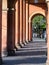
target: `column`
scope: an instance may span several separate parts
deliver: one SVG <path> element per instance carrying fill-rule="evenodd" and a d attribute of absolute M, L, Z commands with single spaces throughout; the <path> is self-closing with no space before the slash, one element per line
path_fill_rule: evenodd
<path fill-rule="evenodd" d="M 26 2 L 27 1 L 23 0 L 23 43 L 25 43 L 26 39 Z"/>
<path fill-rule="evenodd" d="M 20 46 L 23 47 L 24 46 L 23 43 L 23 0 L 20 0 Z"/>
<path fill-rule="evenodd" d="M 20 0 L 17 0 L 15 4 L 15 10 L 16 8 L 15 15 L 15 47 L 16 49 L 20 48 L 19 43 L 19 28 L 20 24 L 19 26 L 20 19 L 19 21 L 20 18 L 19 11 L 20 13 L 19 8 L 20 7 L 19 4 L 20 4 L 19 1 Z"/>
<path fill-rule="evenodd" d="M 29 24 L 29 42 L 32 41 L 32 24 L 30 19 Z"/>
<path fill-rule="evenodd" d="M 7 22 L 7 48 L 8 56 L 15 55 L 14 46 L 15 41 L 14 40 L 14 34 L 15 36 L 14 32 L 15 34 L 14 27 L 15 29 L 14 24 L 15 20 L 14 19 L 14 15 L 15 11 L 14 6 L 14 0 L 12 0 L 12 3 L 11 0 L 9 0 L 8 3 L 8 8 L 9 8 L 8 12 L 8 16 L 6 17 L 8 17 Z"/>
<path fill-rule="evenodd" d="M 47 31 L 46 29 L 47 33 L 47 60 L 46 65 L 49 65 L 49 0 L 46 0 L 48 9 L 47 14 Z"/>
<path fill-rule="evenodd" d="M 29 38 L 29 5 L 27 0 L 26 5 L 26 41 L 28 44 Z"/>
<path fill-rule="evenodd" d="M 7 4 L 7 0 L 2 0 L 2 56 L 7 56 L 7 10 L 8 12 Z"/>
<path fill-rule="evenodd" d="M 1 65 L 2 62 L 1 53 L 2 41 L 2 0 L 0 0 L 0 65 Z"/>

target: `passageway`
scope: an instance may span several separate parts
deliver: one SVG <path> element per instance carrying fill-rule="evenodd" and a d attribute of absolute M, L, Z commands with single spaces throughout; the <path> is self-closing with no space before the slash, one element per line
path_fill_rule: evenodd
<path fill-rule="evenodd" d="M 0 13 L 1 11 L 0 17 L 1 21 L 0 22 L 0 65 L 2 64 L 2 65 L 44 65 L 48 64 L 49 65 L 49 0 L 1 0 L 0 7 Z M 42 36 L 41 33 L 38 34 L 37 37 L 32 35 L 35 33 L 35 36 L 36 34 L 33 29 L 32 26 L 32 20 L 36 15 L 40 15 L 44 17 L 45 17 L 46 21 L 46 27 L 44 31 L 42 31 L 42 34 L 45 32 L 46 29 L 46 42 L 45 40 Z M 39 32 L 41 31 L 37 30 Z M 38 28 L 40 28 L 39 26 Z M 3 62 L 3 64 L 1 63 Z M 35 27 L 36 29 L 36 26 Z"/>

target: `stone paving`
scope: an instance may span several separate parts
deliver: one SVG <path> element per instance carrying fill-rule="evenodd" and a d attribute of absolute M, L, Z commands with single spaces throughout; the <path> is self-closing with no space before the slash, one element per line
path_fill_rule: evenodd
<path fill-rule="evenodd" d="M 17 51 L 16 50 L 16 55 L 14 56 L 7 57 L 3 57 L 3 65 L 46 65 L 46 61 L 47 57 L 46 55 L 47 49 L 46 45 L 45 40 L 41 39 L 34 39 L 33 41 L 35 42 L 30 42 L 27 44 L 22 48 Z M 39 42 L 39 40 L 40 40 L 40 41 Z"/>

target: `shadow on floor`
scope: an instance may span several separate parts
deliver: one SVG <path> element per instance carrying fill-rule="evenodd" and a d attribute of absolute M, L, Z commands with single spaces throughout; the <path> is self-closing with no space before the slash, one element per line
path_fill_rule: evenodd
<path fill-rule="evenodd" d="M 7 60 L 4 60 L 4 64 L 2 65 L 14 65 L 17 64 L 15 65 L 22 64 L 41 64 L 39 63 L 43 64 L 41 63 L 46 63 L 46 59 L 48 58 L 40 58 L 42 57 L 38 58 L 32 57 L 34 58 L 25 58 L 19 59 L 15 59 L 9 60 L 11 59 Z"/>

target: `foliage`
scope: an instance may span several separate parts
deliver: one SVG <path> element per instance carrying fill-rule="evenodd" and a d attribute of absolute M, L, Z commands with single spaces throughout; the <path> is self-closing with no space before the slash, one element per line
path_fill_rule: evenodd
<path fill-rule="evenodd" d="M 38 15 L 36 16 L 32 19 L 32 21 L 33 31 L 40 35 L 40 34 L 44 33 L 43 32 L 46 28 L 46 21 L 45 17 L 41 16 L 43 15 Z"/>

